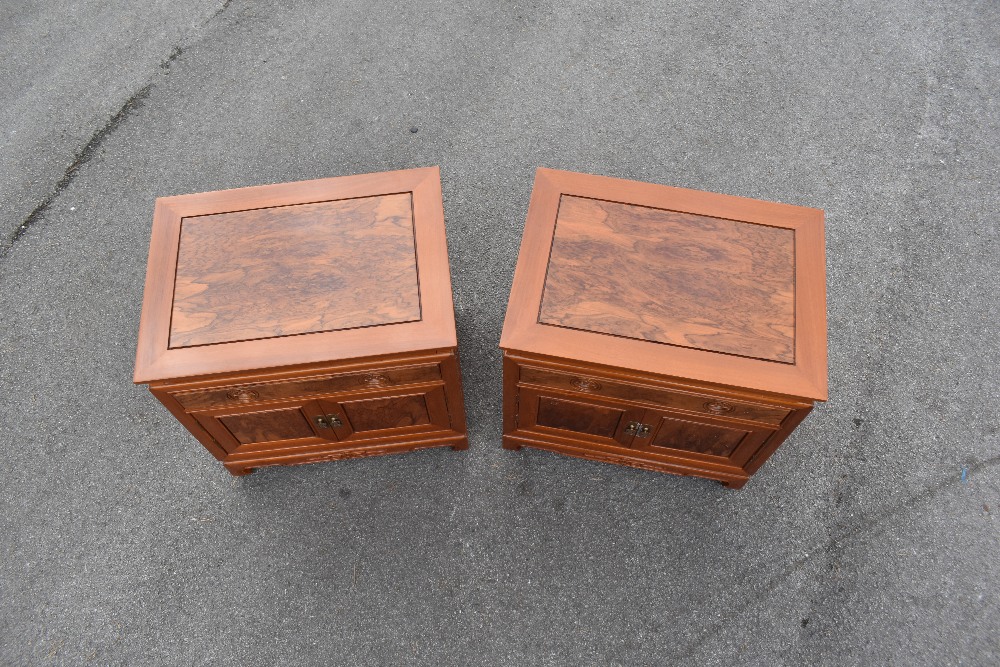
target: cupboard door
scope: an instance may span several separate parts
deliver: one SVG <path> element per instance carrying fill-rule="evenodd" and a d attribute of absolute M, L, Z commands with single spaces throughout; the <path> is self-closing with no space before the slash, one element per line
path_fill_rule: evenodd
<path fill-rule="evenodd" d="M 593 397 L 564 396 L 521 386 L 519 393 L 517 428 L 566 437 L 581 438 L 604 444 L 627 447 L 631 446 L 636 426 L 644 414 L 644 409 L 616 401 Z"/>
<path fill-rule="evenodd" d="M 646 411 L 642 421 L 649 431 L 641 428 L 634 441 L 635 448 L 653 452 L 703 460 L 713 462 L 722 460 L 726 463 L 742 467 L 773 431 L 769 429 L 719 420 L 703 420 L 680 414 L 651 409 Z"/>
<path fill-rule="evenodd" d="M 339 399 L 319 399 L 320 408 L 331 424 L 331 429 L 340 441 L 350 441 L 452 430 L 443 384 L 430 387 L 411 387 L 406 390 L 386 391 Z"/>
<path fill-rule="evenodd" d="M 253 407 L 233 408 L 192 414 L 228 453 L 323 444 L 338 440 L 334 430 L 321 428 L 322 413 L 318 402 L 313 400 L 302 400 L 264 407 Z"/>

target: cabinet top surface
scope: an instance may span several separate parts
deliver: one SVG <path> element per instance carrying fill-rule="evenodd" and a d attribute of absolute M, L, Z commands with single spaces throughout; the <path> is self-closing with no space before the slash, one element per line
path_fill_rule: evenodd
<path fill-rule="evenodd" d="M 588 175 L 538 169 L 501 344 L 505 348 L 818 400 L 826 399 L 825 280 L 822 211 L 814 209 Z"/>
<path fill-rule="evenodd" d="M 137 356 L 135 380 L 141 382 L 455 346 L 454 321 L 438 169 L 427 168 L 160 198 L 156 203 Z"/>
<path fill-rule="evenodd" d="M 182 218 L 169 340 L 170 349 L 405 322 L 421 319 L 410 197 L 410 193 L 401 193 Z"/>
<path fill-rule="evenodd" d="M 561 197 L 538 318 L 539 323 L 654 342 L 790 363 L 794 362 L 794 234 L 791 230 L 628 204 L 565 195 Z"/>

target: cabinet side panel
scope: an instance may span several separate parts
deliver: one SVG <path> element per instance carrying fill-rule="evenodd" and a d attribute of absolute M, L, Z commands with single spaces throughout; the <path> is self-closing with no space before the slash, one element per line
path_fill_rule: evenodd
<path fill-rule="evenodd" d="M 784 441 L 812 410 L 813 406 L 793 411 L 783 422 L 780 429 L 775 432 L 749 460 L 744 468 L 748 475 L 753 475 Z"/>
<path fill-rule="evenodd" d="M 518 394 L 519 368 L 517 363 L 504 352 L 503 361 L 503 431 L 505 435 L 513 433 L 517 428 Z"/>
<path fill-rule="evenodd" d="M 221 461 L 225 459 L 227 454 L 219 444 L 192 416 L 186 413 L 181 405 L 168 392 L 149 386 L 150 391 L 178 420 L 217 460 Z"/>
<path fill-rule="evenodd" d="M 466 414 L 464 404 L 464 393 L 459 359 L 456 349 L 451 356 L 441 362 L 440 366 L 445 385 L 446 398 L 451 428 L 459 433 L 466 434 L 467 430 Z"/>

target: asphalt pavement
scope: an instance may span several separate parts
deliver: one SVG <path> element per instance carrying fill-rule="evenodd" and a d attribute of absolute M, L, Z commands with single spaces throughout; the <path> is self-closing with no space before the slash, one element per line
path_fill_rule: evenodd
<path fill-rule="evenodd" d="M 485 2 L 90 0 L 62 3 L 14 0 L 0 7 L 0 665 L 762 665 L 1000 665 L 1000 119 L 1000 6 L 995 2 L 597 2 Z M 743 489 L 531 451 L 501 450 L 499 336 L 534 173 L 538 165 L 823 208 L 826 216 L 831 394 Z M 153 203 L 158 196 L 440 164 L 471 447 L 260 471 L 234 479 L 142 388 L 131 383 Z"/>

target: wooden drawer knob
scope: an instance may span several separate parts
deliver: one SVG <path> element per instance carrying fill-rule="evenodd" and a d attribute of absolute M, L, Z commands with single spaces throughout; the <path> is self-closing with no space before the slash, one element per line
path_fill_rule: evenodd
<path fill-rule="evenodd" d="M 386 375 L 375 373 L 370 373 L 362 376 L 359 380 L 359 384 L 369 387 L 382 387 L 392 385 L 393 383 L 392 379 Z"/>
<path fill-rule="evenodd" d="M 249 403 L 259 399 L 259 393 L 253 389 L 245 388 L 236 388 L 228 391 L 226 395 L 231 400 L 243 403 Z"/>
<path fill-rule="evenodd" d="M 579 391 L 586 392 L 592 392 L 600 390 L 602 385 L 598 382 L 590 379 L 577 377 L 572 379 L 570 383 L 573 388 Z"/>
<path fill-rule="evenodd" d="M 735 411 L 735 406 L 727 402 L 719 400 L 711 400 L 705 402 L 703 405 L 708 412 L 715 414 L 727 414 Z"/>

